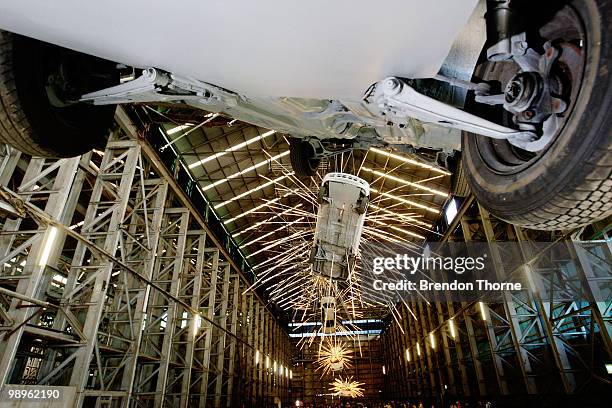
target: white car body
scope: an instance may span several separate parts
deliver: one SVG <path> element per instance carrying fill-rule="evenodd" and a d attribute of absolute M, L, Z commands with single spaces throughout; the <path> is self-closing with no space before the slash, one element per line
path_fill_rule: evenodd
<path fill-rule="evenodd" d="M 362 100 L 365 91 L 373 84 L 389 76 L 408 78 L 431 78 L 441 71 L 456 78 L 469 79 L 484 42 L 483 4 L 477 0 L 394 0 L 372 1 L 338 0 L 330 2 L 321 0 L 290 2 L 279 0 L 246 1 L 184 0 L 175 3 L 159 0 L 100 0 L 83 2 L 78 0 L 4 0 L 0 6 L 0 28 L 134 67 L 160 69 L 198 89 L 200 98 L 183 99 L 186 103 L 214 112 L 220 112 L 244 121 L 300 137 L 333 138 L 375 140 L 380 143 L 407 144 L 450 151 L 459 148 L 459 130 L 412 122 L 401 128 L 388 126 L 387 120 Z M 117 102 L 140 101 L 127 97 Z"/>
<path fill-rule="evenodd" d="M 322 322 L 322 333 L 328 334 L 335 333 L 337 325 L 336 318 L 336 299 L 332 296 L 326 296 L 321 298 L 321 310 L 322 314 L 321 318 Z"/>
<path fill-rule="evenodd" d="M 328 173 L 323 179 L 320 196 L 320 203 L 317 216 L 311 260 L 313 264 L 313 272 L 326 277 L 345 280 L 354 266 L 364 226 L 366 211 L 370 193 L 369 184 L 361 178 L 346 173 Z"/>

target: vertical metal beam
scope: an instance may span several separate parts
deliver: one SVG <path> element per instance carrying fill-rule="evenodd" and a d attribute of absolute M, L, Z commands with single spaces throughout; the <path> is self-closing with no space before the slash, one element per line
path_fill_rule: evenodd
<path fill-rule="evenodd" d="M 248 309 L 247 316 L 248 320 L 247 327 L 247 337 L 249 344 L 253 345 L 253 351 L 245 347 L 245 351 L 249 356 L 249 361 L 250 363 L 245 372 L 246 379 L 245 384 L 247 387 L 247 394 L 246 403 L 252 405 L 256 404 L 257 365 L 256 356 L 261 360 L 261 353 L 257 341 L 256 332 L 257 334 L 258 317 L 254 302 L 254 297 L 252 293 L 248 292 L 247 295 Z"/>
<path fill-rule="evenodd" d="M 21 156 L 21 152 L 14 148 L 8 145 L 4 144 L 0 144 L 0 186 L 8 186 L 10 180 L 14 173 L 16 167 Z"/>
<path fill-rule="evenodd" d="M 123 263 L 131 266 L 148 280 L 152 280 L 156 257 L 167 191 L 167 183 L 159 179 L 149 180 L 140 179 L 136 196 L 136 201 L 131 209 L 129 217 L 124 218 L 123 224 L 127 227 L 127 233 L 119 239 L 122 244 L 121 254 Z M 130 275 L 124 282 L 124 296 L 119 297 L 123 302 L 118 304 L 115 322 L 118 328 L 124 326 L 120 332 L 129 334 L 131 343 L 122 362 L 125 366 L 122 376 L 122 389 L 126 391 L 128 399 L 133 398 L 133 391 L 143 332 L 142 328 L 146 323 L 148 302 L 151 292 L 151 287 L 147 284 L 134 276 Z M 178 292 L 173 292 L 171 287 L 170 293 L 176 297 Z M 142 157 L 139 166 L 143 167 Z"/>
<path fill-rule="evenodd" d="M 140 152 L 139 146 L 134 142 L 119 142 L 110 142 L 106 150 L 94 188 L 82 230 L 84 236 L 101 245 L 104 250 L 111 254 L 115 254 L 118 248 L 121 231 L 121 223 L 126 213 Z M 113 269 L 113 263 L 107 259 L 95 259 L 93 268 L 88 267 L 86 256 L 87 248 L 80 242 L 73 261 L 72 273 L 66 286 L 69 293 L 84 287 L 78 283 L 82 271 L 89 269 L 94 279 L 91 287 L 80 301 L 86 301 L 89 306 L 83 314 L 82 332 L 85 338 L 85 344 L 74 352 L 74 367 L 71 374 L 70 384 L 77 387 L 78 405 L 82 405 L 86 395 L 86 389 L 90 380 L 89 372 L 92 356 L 96 356 L 98 369 L 101 365 L 97 334 L 104 311 L 107 293 Z M 78 304 L 72 295 L 65 298 L 66 303 Z M 105 193 L 112 197 L 106 201 Z M 102 380 L 103 373 L 99 372 L 98 377 Z M 106 386 L 102 383 L 102 389 Z"/>
<path fill-rule="evenodd" d="M 255 400 L 260 404 L 263 404 L 263 391 L 264 373 L 266 368 L 265 364 L 267 355 L 264 343 L 265 333 L 264 312 L 264 308 L 258 303 L 256 304 L 257 324 L 256 328 L 257 344 L 258 350 L 260 350 L 260 358 L 259 365 L 256 369 Z"/>
<path fill-rule="evenodd" d="M 224 379 L 224 368 L 225 358 L 226 336 L 227 336 L 225 331 L 213 329 L 214 334 L 215 332 L 217 337 L 216 346 L 216 356 L 215 371 L 213 408 L 220 408 L 221 406 L 222 391 Z M 227 326 L 228 303 L 229 299 L 229 291 L 231 283 L 230 276 L 230 268 L 229 264 L 223 265 L 222 276 L 222 290 L 220 299 L 218 299 L 220 304 L 219 309 L 218 324 L 225 330 Z"/>
<path fill-rule="evenodd" d="M 211 354 L 213 326 L 208 323 L 204 323 L 204 326 L 198 339 L 196 349 L 199 361 L 199 365 L 193 368 L 199 372 L 192 376 L 199 384 L 199 407 L 206 407 L 208 396 L 209 373 L 211 364 Z M 201 298 L 203 312 L 209 320 L 214 319 L 216 302 L 219 270 L 219 251 L 216 249 L 206 249 L 212 256 L 208 259 Z"/>
<path fill-rule="evenodd" d="M 235 375 L 235 371 L 234 371 L 236 359 L 237 347 L 237 340 L 233 337 L 229 339 L 230 343 L 229 348 L 229 358 L 227 374 L 228 379 L 227 382 L 227 396 L 226 407 L 231 408 L 233 396 Z M 240 287 L 240 278 L 237 274 L 232 277 L 232 303 L 231 312 L 230 331 L 238 336 L 238 318 Z"/>
<path fill-rule="evenodd" d="M 468 310 L 466 302 L 462 302 L 461 305 L 462 309 L 463 309 L 461 313 L 462 319 L 465 325 L 469 349 L 477 379 L 479 395 L 483 396 L 487 395 L 487 390 L 484 373 L 480 357 L 480 353 L 478 349 L 472 316 L 473 311 Z M 460 221 L 464 240 L 468 242 L 472 241 L 472 236 L 469 223 L 463 216 Z"/>
<path fill-rule="evenodd" d="M 562 339 L 555 335 L 553 327 L 550 321 L 551 315 L 550 302 L 543 302 L 536 287 L 536 291 L 532 295 L 537 308 L 540 320 L 555 362 L 560 374 L 560 378 L 564 389 L 566 393 L 572 393 L 576 388 L 576 381 L 569 358 L 566 352 L 565 346 Z M 520 228 L 516 227 L 514 229 L 519 242 L 526 243 L 527 239 L 523 232 Z M 532 257 L 529 249 L 525 246 L 521 246 L 524 259 L 531 259 Z M 530 265 L 524 264 L 525 273 L 529 275 L 532 273 Z"/>
<path fill-rule="evenodd" d="M 187 240 L 186 251 L 188 254 L 185 258 L 183 272 L 181 278 L 187 282 L 181 284 L 181 289 L 180 298 L 188 301 L 193 309 L 199 310 L 200 306 L 200 295 L 202 291 L 203 280 L 202 269 L 204 268 L 206 241 L 207 235 L 205 231 L 199 230 L 196 230 L 187 232 Z M 196 343 L 196 339 L 202 324 L 201 320 L 192 319 L 189 320 L 189 328 L 185 348 L 184 367 L 180 368 L 182 371 L 182 375 L 173 375 L 174 378 L 180 377 L 182 379 L 180 395 L 180 408 L 187 408 L 189 405 L 189 398 L 191 379 L 193 368 Z"/>
<path fill-rule="evenodd" d="M 145 295 L 146 302 L 143 302 L 146 312 L 141 326 L 142 338 L 140 350 L 143 355 L 147 357 L 141 364 L 140 374 L 135 391 L 137 398 L 141 401 L 151 396 L 154 400 L 154 406 L 158 407 L 162 406 L 167 392 L 168 372 L 171 361 L 176 360 L 177 352 L 173 348 L 175 337 L 193 316 L 184 316 L 183 309 L 177 303 L 155 290 L 149 290 Z M 184 266 L 185 245 L 189 219 L 189 214 L 187 210 L 182 208 L 166 208 L 158 228 L 159 236 L 155 251 L 156 255 L 150 280 L 178 299 L 180 292 L 181 276 Z M 158 379 L 154 382 L 155 374 Z"/>
<path fill-rule="evenodd" d="M 252 294 L 242 295 L 243 281 L 227 263 L 219 271 L 219 248 L 206 248 L 206 234 L 196 229 L 190 242 L 187 219 L 180 221 L 179 233 L 167 231 L 163 220 L 174 214 L 191 218 L 185 208 L 172 209 L 176 200 L 166 200 L 167 183 L 156 176 L 158 172 L 141 153 L 140 141 L 122 139 L 123 135 L 114 134 L 105 151 L 83 157 L 79 168 L 78 158 L 64 161 L 52 168 L 47 161 L 33 159 L 22 184 L 21 198 L 33 197 L 48 204 L 44 209 L 52 218 L 81 232 L 81 237 L 72 236 L 70 245 L 64 246 L 64 231 L 59 229 L 46 264 L 54 268 L 61 254 L 63 262 L 57 272 L 67 279 L 57 290 L 60 305 L 49 321 L 52 327 L 23 325 L 9 337 L 16 340 L 13 349 L 21 344 L 15 335 L 29 329 L 35 338 L 43 331 L 55 339 L 41 364 L 38 379 L 41 384 L 70 384 L 76 388 L 78 397 L 73 406 L 186 406 L 197 405 L 233 406 L 238 391 L 249 390 L 242 399 L 259 403 L 276 395 L 287 402 L 289 381 L 287 374 L 278 372 L 280 366 L 289 367 L 288 338 L 258 297 Z M 0 250 L 5 257 L 22 257 L 25 251 L 38 258 L 51 232 L 32 231 L 30 236 L 18 231 L 20 223 L 3 225 L 15 232 L 0 236 Z M 43 267 L 34 286 L 33 299 L 45 301 L 55 271 Z M 8 156 L 0 154 L 0 180 L 8 184 L 20 155 L 13 150 Z M 254 350 L 217 327 L 196 318 L 185 311 L 194 309 L 250 343 L 259 342 Z M 28 312 L 26 318 L 0 315 L 0 322 L 39 322 L 39 316 L 30 316 L 35 307 L 19 308 L 20 313 Z M 4 352 L 0 358 L 0 369 L 11 368 L 14 353 Z M 266 355 L 277 362 L 277 371 L 263 374 Z M 80 193 L 84 180 L 93 185 L 93 190 Z M 164 259 L 163 251 L 175 250 L 173 260 Z M 74 182 L 64 180 L 54 172 L 65 172 Z M 260 349 L 259 368 L 254 363 L 255 349 Z M 219 273 L 229 274 L 230 278 L 218 283 Z M 79 207 L 86 197 L 89 201 L 87 208 Z M 26 283 L 26 269 L 18 285 Z M 171 241 L 171 245 L 162 246 L 162 240 Z M 190 305 L 190 309 L 168 296 Z M 242 385 L 249 377 L 258 379 Z M 77 223 L 84 212 L 84 221 Z M 22 306 L 28 302 L 14 301 Z M 81 213 L 73 216 L 77 207 Z M 56 198 L 40 199 L 45 195 Z"/>
<path fill-rule="evenodd" d="M 19 190 L 20 195 L 26 200 L 31 199 L 35 194 L 39 200 L 44 196 L 46 201 L 44 210 L 54 219 L 64 223 L 71 218 L 74 207 L 65 205 L 68 200 L 80 158 L 76 158 L 53 161 L 37 158 L 31 160 Z M 8 235 L 2 238 L 0 253 L 3 257 L 12 256 L 29 249 L 27 257 L 15 291 L 29 298 L 39 298 L 41 294 L 41 286 L 47 266 L 56 264 L 65 237 L 55 228 L 48 228 L 41 224 L 41 230 L 24 243 L 30 245 L 20 245 L 17 252 L 13 247 L 16 235 Z M 0 361 L 0 386 L 7 383 L 17 350 L 26 327 L 26 323 L 37 316 L 38 312 L 30 307 L 25 307 L 23 300 L 13 299 L 7 312 L 10 319 L 15 325 L 11 330 L 5 332 L 0 341 L 0 350 L 2 354 Z M 21 219 L 6 221 L 3 232 L 17 232 L 21 224 Z M 2 259 L 2 265 L 7 262 Z"/>
<path fill-rule="evenodd" d="M 537 387 L 531 365 L 530 357 L 527 351 L 520 344 L 520 340 L 523 336 L 522 329 L 519 322 L 518 317 L 519 312 L 511 294 L 505 290 L 502 295 L 504 300 L 503 305 L 505 317 L 505 321 L 508 325 L 510 330 L 510 335 L 527 393 L 532 394 L 537 394 Z M 498 280 L 501 281 L 506 281 L 506 273 L 503 267 L 503 260 L 498 247 L 494 245 L 490 245 L 491 256 Z M 488 242 L 493 244 L 496 240 L 495 235 L 488 211 L 478 204 L 479 211 L 485 235 Z M 501 389 L 502 393 L 509 394 L 508 384 L 503 380 Z M 503 362 L 500 357 L 496 362 L 500 366 L 499 370 L 503 376 Z M 494 338 L 496 335 L 494 331 L 488 335 Z M 491 350 L 497 350 L 497 344 L 495 344 L 495 349 Z M 492 322 L 488 325 L 492 326 Z"/>

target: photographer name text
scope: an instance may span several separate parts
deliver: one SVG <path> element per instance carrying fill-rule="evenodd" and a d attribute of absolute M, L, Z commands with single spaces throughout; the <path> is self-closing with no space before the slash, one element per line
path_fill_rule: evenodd
<path fill-rule="evenodd" d="M 482 279 L 478 279 L 473 282 L 460 282 L 456 280 L 449 282 L 433 282 L 426 279 L 422 279 L 416 282 L 405 280 L 393 282 L 387 282 L 380 280 L 373 281 L 373 288 L 378 291 L 468 291 L 518 291 L 522 290 L 522 284 L 509 282 L 495 282 Z"/>

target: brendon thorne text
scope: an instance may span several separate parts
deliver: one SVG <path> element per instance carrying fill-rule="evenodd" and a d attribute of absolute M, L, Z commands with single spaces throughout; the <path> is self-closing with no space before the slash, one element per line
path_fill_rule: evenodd
<path fill-rule="evenodd" d="M 381 280 L 375 280 L 373 283 L 373 288 L 378 291 L 469 291 L 519 291 L 523 289 L 522 282 L 495 282 L 482 279 L 478 279 L 473 282 L 460 282 L 456 280 L 449 282 L 434 282 L 424 279 L 416 281 L 402 280 L 394 282 L 388 282 Z"/>

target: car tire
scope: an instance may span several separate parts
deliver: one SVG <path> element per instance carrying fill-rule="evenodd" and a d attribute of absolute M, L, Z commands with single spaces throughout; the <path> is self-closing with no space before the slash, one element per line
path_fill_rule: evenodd
<path fill-rule="evenodd" d="M 315 151 L 312 145 L 307 141 L 295 138 L 290 138 L 290 159 L 293 170 L 298 177 L 310 177 L 317 173 L 316 172 L 320 163 L 320 159 L 314 159 Z"/>
<path fill-rule="evenodd" d="M 465 166 L 463 163 L 463 159 L 460 157 L 457 163 L 455 170 L 452 175 L 451 179 L 452 189 L 451 191 L 454 196 L 459 197 L 467 197 L 470 193 L 470 189 L 466 173 Z"/>
<path fill-rule="evenodd" d="M 75 94 L 81 94 L 119 84 L 119 73 L 114 63 L 36 40 L 0 30 L 0 141 L 10 145 L 23 152 L 32 156 L 57 158 L 77 156 L 97 147 L 104 148 L 114 118 L 115 106 L 95 106 L 77 102 L 63 103 L 59 97 L 53 104 L 50 95 L 49 75 L 55 64 L 71 64 L 70 68 L 62 67 L 63 72 L 71 72 L 75 81 L 69 85 Z"/>
<path fill-rule="evenodd" d="M 552 143 L 534 157 L 526 158 L 524 162 L 505 160 L 492 161 L 492 151 L 509 151 L 508 147 L 499 148 L 504 141 L 499 141 L 468 133 L 463 134 L 463 162 L 470 187 L 477 200 L 499 218 L 513 224 L 532 229 L 545 230 L 568 230 L 589 224 L 612 214 L 612 124 L 611 115 L 612 87 L 609 64 L 612 59 L 612 39 L 608 23 L 612 18 L 612 4 L 602 0 L 571 1 L 564 12 L 579 16 L 585 40 L 580 42 L 583 58 L 583 72 L 577 97 L 573 101 L 571 110 L 566 111 L 563 126 Z M 495 63 L 486 62 L 475 72 L 475 77 L 487 80 L 486 72 L 495 72 Z M 483 107 L 483 111 L 493 107 Z"/>

